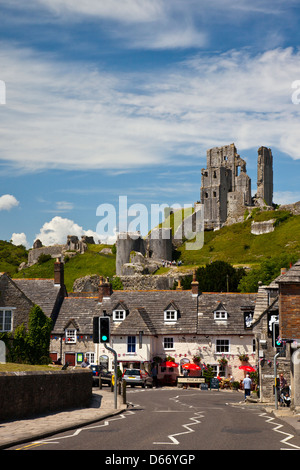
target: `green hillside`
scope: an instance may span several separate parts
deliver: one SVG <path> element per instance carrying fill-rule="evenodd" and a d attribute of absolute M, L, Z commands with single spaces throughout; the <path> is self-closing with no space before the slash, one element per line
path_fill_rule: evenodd
<path fill-rule="evenodd" d="M 69 259 L 65 259 L 65 282 L 68 292 L 72 291 L 74 281 L 78 278 L 88 275 L 96 274 L 105 276 L 106 277 L 112 277 L 115 273 L 115 254 L 104 254 L 99 252 L 108 245 L 88 245 L 87 251 L 81 255 L 79 254 Z M 13 278 L 53 278 L 54 274 L 54 259 L 51 259 L 41 264 L 36 264 L 12 275 Z"/>
<path fill-rule="evenodd" d="M 0 272 L 6 272 L 12 275 L 18 271 L 18 266 L 23 262 L 27 262 L 28 254 L 27 250 L 22 245 L 16 246 L 9 242 L 5 241 L 0 241 Z"/>
<path fill-rule="evenodd" d="M 193 251 L 185 250 L 185 244 L 178 249 L 180 253 L 180 258 L 184 263 L 185 266 L 199 266 L 204 265 L 212 261 L 221 260 L 236 266 L 245 266 L 254 267 L 260 264 L 263 260 L 280 256 L 284 254 L 290 254 L 297 255 L 300 259 L 300 216 L 294 216 L 285 211 L 276 210 L 267 212 L 256 211 L 251 218 L 242 223 L 238 223 L 221 229 L 217 231 L 204 232 L 204 245 L 201 250 Z M 276 219 L 274 232 L 260 235 L 255 235 L 251 234 L 251 220 L 258 221 L 270 220 L 271 219 Z"/>
<path fill-rule="evenodd" d="M 255 269 L 267 262 L 266 270 L 272 260 L 285 259 L 293 262 L 300 257 L 300 216 L 295 216 L 286 211 L 281 210 L 271 211 L 262 211 L 255 209 L 251 217 L 244 222 L 225 227 L 217 231 L 204 232 L 204 245 L 202 249 L 193 251 L 187 250 L 185 244 L 179 247 L 174 254 L 174 258 L 179 259 L 183 262 L 181 269 L 182 271 L 200 266 L 204 266 L 214 261 L 224 261 L 236 267 L 241 266 Z M 68 291 L 72 291 L 74 281 L 78 278 L 88 275 L 96 274 L 112 278 L 115 274 L 115 254 L 104 254 L 99 252 L 108 245 L 89 245 L 85 253 L 66 260 L 65 267 L 65 281 Z M 53 278 L 54 268 L 54 260 L 52 259 L 40 264 L 18 271 L 18 267 L 21 262 L 27 262 L 27 252 L 23 246 L 15 246 L 8 242 L 0 241 L 0 271 L 9 273 L 12 277 L 41 278 Z M 251 233 L 251 221 L 261 221 L 271 219 L 276 219 L 274 232 L 257 236 Z M 165 220 L 164 227 L 169 223 L 173 230 L 174 215 L 169 218 Z M 168 268 L 161 268 L 157 274 L 168 273 Z"/>

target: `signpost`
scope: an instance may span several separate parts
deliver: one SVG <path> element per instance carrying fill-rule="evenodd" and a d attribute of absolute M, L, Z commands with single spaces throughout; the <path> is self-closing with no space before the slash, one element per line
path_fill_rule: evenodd
<path fill-rule="evenodd" d="M 210 389 L 217 389 L 219 392 L 219 380 L 216 378 L 211 378 L 210 383 Z"/>
<path fill-rule="evenodd" d="M 205 382 L 205 378 L 203 377 L 177 377 L 177 384 L 201 384 Z"/>

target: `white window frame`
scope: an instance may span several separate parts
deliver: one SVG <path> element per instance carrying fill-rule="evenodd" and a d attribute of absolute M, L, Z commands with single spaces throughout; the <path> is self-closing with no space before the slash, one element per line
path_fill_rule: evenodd
<path fill-rule="evenodd" d="M 223 310 L 217 310 L 215 311 L 214 312 L 214 320 L 216 320 L 223 321 L 228 319 L 228 315 L 227 311 Z"/>
<path fill-rule="evenodd" d="M 215 354 L 230 354 L 230 340 L 226 338 L 219 338 L 215 340 Z M 218 350 L 219 349 L 221 350 Z"/>
<path fill-rule="evenodd" d="M 136 354 L 137 339 L 136 336 L 132 335 L 128 335 L 127 338 L 127 354 Z M 129 351 L 129 345 L 132 349 L 134 346 L 134 350 Z M 131 340 L 131 341 L 129 340 L 130 338 Z M 133 339 L 134 337 L 134 341 Z"/>
<path fill-rule="evenodd" d="M 117 309 L 113 311 L 113 321 L 123 321 L 126 317 L 126 311 L 121 309 Z"/>
<path fill-rule="evenodd" d="M 164 311 L 164 321 L 167 322 L 176 322 L 177 320 L 177 310 L 173 309 L 169 309 Z"/>
<path fill-rule="evenodd" d="M 85 355 L 83 356 L 87 357 L 87 359 L 90 364 L 94 364 L 95 362 L 95 352 L 87 352 L 83 354 Z"/>
<path fill-rule="evenodd" d="M 76 344 L 77 340 L 77 330 L 74 328 L 66 328 L 65 331 L 65 343 L 68 344 Z"/>
<path fill-rule="evenodd" d="M 174 350 L 174 338 L 172 337 L 167 336 L 163 338 L 163 344 L 164 350 Z"/>
<path fill-rule="evenodd" d="M 0 332 L 11 332 L 13 329 L 13 310 L 15 310 L 15 308 L 13 307 L 2 307 L 4 308 L 0 308 L 0 314 L 2 318 L 2 322 L 1 320 L 2 325 L 2 329 L 0 329 Z M 9 312 L 10 316 L 9 322 L 8 323 L 6 319 L 6 316 Z M 9 323 L 9 328 L 5 328 L 6 324 Z"/>

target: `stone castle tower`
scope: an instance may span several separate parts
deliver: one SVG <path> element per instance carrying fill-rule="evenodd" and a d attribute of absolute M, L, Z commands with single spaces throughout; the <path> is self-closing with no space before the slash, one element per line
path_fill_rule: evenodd
<path fill-rule="evenodd" d="M 123 267 L 132 261 L 133 257 L 138 264 L 143 264 L 145 267 L 152 262 L 172 261 L 172 251 L 173 247 L 172 242 L 172 231 L 168 228 L 154 228 L 146 238 L 143 238 L 139 232 L 132 233 L 128 232 L 120 233 L 117 238 L 116 245 L 117 249 L 116 260 L 116 275 L 123 275 Z"/>
<path fill-rule="evenodd" d="M 207 150 L 207 168 L 202 170 L 201 188 L 200 191 L 201 202 L 204 206 L 204 222 L 206 230 L 219 229 L 226 223 L 232 223 L 243 220 L 246 209 L 251 207 L 255 204 L 260 205 L 262 200 L 265 205 L 271 206 L 273 195 L 273 160 L 271 150 L 262 146 L 258 151 L 258 176 L 257 193 L 254 199 L 252 199 L 251 192 L 251 180 L 246 171 L 246 163 L 238 154 L 234 144 L 229 144 L 221 147 L 217 147 Z"/>
<path fill-rule="evenodd" d="M 273 158 L 271 150 L 261 146 L 258 150 L 257 180 L 257 193 L 256 197 L 262 199 L 266 205 L 270 206 L 272 205 L 273 191 Z"/>

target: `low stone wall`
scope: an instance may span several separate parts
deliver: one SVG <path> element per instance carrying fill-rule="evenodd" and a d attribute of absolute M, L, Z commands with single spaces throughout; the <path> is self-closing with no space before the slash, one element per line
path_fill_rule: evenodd
<path fill-rule="evenodd" d="M 259 222 L 252 222 L 251 227 L 251 233 L 255 235 L 259 235 L 272 232 L 275 230 L 274 225 L 275 219 L 271 219 L 271 220 Z"/>
<path fill-rule="evenodd" d="M 0 421 L 3 421 L 28 417 L 70 408 L 88 406 L 92 396 L 92 374 L 91 370 L 80 369 L 80 370 L 25 372 L 0 372 Z"/>
<path fill-rule="evenodd" d="M 166 290 L 173 289 L 174 284 L 176 280 L 181 279 L 191 273 L 185 273 L 185 275 L 178 273 L 174 273 L 174 275 L 165 276 L 163 275 L 140 275 L 124 276 L 120 276 L 123 286 L 124 290 Z"/>

